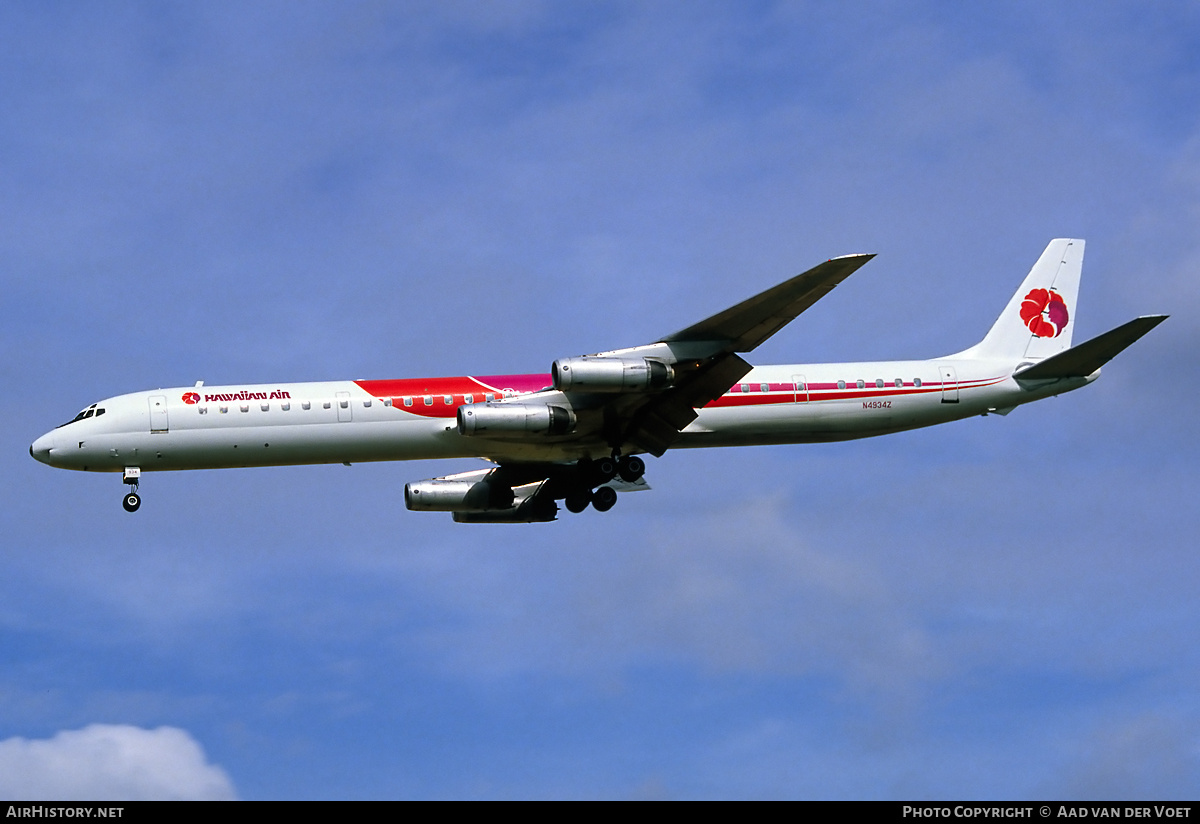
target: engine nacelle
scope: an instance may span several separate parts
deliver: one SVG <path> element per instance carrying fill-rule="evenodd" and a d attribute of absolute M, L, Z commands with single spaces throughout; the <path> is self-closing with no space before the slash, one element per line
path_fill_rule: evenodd
<path fill-rule="evenodd" d="M 575 357 L 556 360 L 552 366 L 553 387 L 561 391 L 627 392 L 663 389 L 668 387 L 674 382 L 674 369 L 669 365 L 660 361 L 641 358 L 628 359 Z"/>
<path fill-rule="evenodd" d="M 532 434 L 559 435 L 568 434 L 574 430 L 576 423 L 575 413 L 566 407 L 543 404 L 465 404 L 459 407 L 457 413 L 458 429 L 461 435 L 509 435 Z"/>
<path fill-rule="evenodd" d="M 525 504 L 500 511 L 457 511 L 453 513 L 453 520 L 458 523 L 533 523 L 554 521 L 557 517 L 558 507 L 552 500 L 543 505 L 530 506 Z"/>
<path fill-rule="evenodd" d="M 484 512 L 494 510 L 507 510 L 513 508 L 515 496 L 512 488 L 502 483 L 494 483 L 487 475 L 481 478 L 478 473 L 468 473 L 473 476 L 440 478 L 408 483 L 405 487 L 405 502 L 408 509 L 414 511 Z"/>

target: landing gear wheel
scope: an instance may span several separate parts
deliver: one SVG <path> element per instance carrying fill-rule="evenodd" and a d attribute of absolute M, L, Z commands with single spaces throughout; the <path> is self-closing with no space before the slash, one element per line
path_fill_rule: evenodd
<path fill-rule="evenodd" d="M 613 507 L 617 500 L 617 492 L 610 487 L 603 486 L 598 488 L 592 493 L 591 500 L 592 505 L 597 511 L 602 512 L 607 511 Z"/>
<path fill-rule="evenodd" d="M 586 490 L 572 493 L 567 496 L 564 503 L 568 511 L 577 514 L 583 512 L 591 502 L 591 496 L 590 492 Z"/>
<path fill-rule="evenodd" d="M 600 458 L 592 463 L 592 470 L 594 474 L 594 483 L 599 484 L 606 483 L 612 479 L 616 474 L 618 469 L 617 460 L 610 458 Z"/>
<path fill-rule="evenodd" d="M 135 492 L 128 492 L 123 499 L 123 507 L 128 512 L 134 512 L 138 510 L 141 503 L 140 496 Z"/>
<path fill-rule="evenodd" d="M 635 483 L 642 477 L 645 471 L 645 464 L 643 460 L 636 456 L 628 456 L 618 460 L 618 473 L 623 480 L 629 483 Z"/>

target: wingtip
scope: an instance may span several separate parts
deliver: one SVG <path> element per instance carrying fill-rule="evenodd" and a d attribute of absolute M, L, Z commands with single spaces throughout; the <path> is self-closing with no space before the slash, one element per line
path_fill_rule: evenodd
<path fill-rule="evenodd" d="M 859 258 L 863 258 L 868 260 L 875 257 L 877 253 L 852 253 L 832 258 L 829 260 L 838 260 Z"/>

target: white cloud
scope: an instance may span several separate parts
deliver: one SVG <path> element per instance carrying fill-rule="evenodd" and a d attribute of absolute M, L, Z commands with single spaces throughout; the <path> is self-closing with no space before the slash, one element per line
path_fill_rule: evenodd
<path fill-rule="evenodd" d="M 184 730 L 166 726 L 151 730 L 125 725 L 92 724 L 80 730 L 61 731 L 50 739 L 34 740 L 16 737 L 0 741 L 0 795 L 11 798 L 65 800 L 235 800 L 236 792 L 226 771 L 208 762 L 201 746 Z"/>

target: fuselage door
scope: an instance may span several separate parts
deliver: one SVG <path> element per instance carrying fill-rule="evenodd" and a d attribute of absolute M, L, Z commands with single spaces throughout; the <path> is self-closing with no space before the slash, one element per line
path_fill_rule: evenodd
<path fill-rule="evenodd" d="M 148 398 L 150 421 L 150 429 L 151 433 L 165 433 L 169 429 L 167 409 L 167 400 L 165 396 L 152 396 Z"/>
<path fill-rule="evenodd" d="M 792 380 L 795 392 L 795 402 L 800 403 L 806 403 L 809 399 L 808 389 L 806 379 L 804 375 L 793 375 Z"/>
<path fill-rule="evenodd" d="M 959 403 L 958 381 L 955 368 L 949 365 L 939 365 L 939 372 L 942 384 L 942 403 Z"/>
<path fill-rule="evenodd" d="M 352 411 L 349 392 L 344 391 L 335 393 L 335 402 L 337 409 L 338 420 L 344 422 L 348 422 L 352 420 Z"/>

